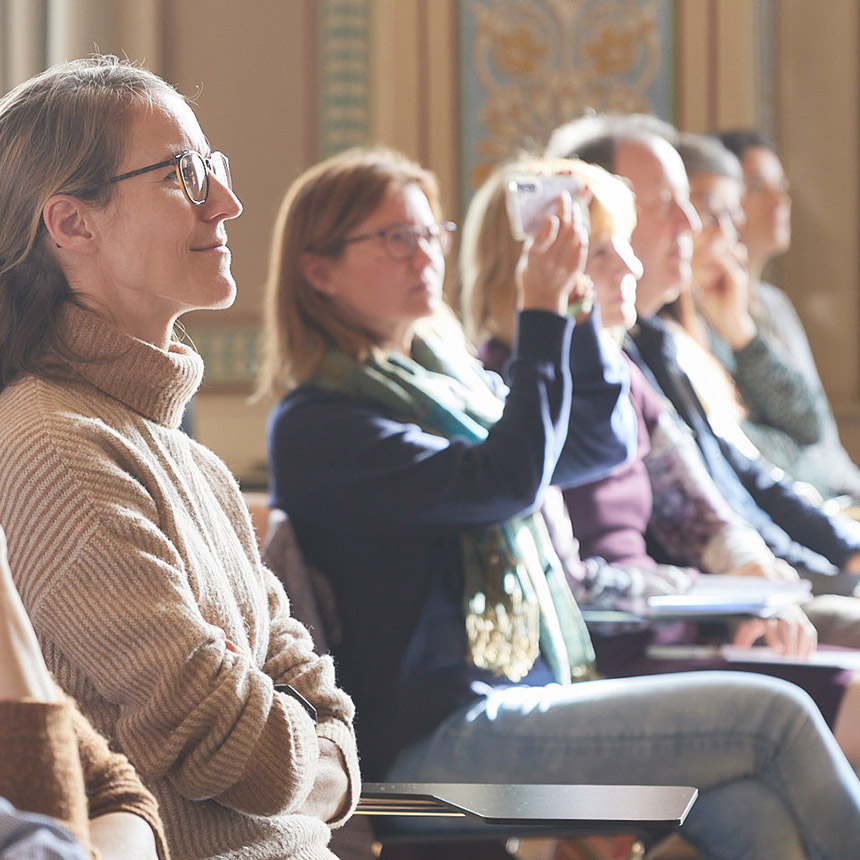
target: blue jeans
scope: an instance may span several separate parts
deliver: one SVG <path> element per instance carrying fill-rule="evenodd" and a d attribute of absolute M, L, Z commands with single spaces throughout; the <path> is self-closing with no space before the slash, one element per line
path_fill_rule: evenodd
<path fill-rule="evenodd" d="M 745 673 L 711 672 L 585 682 L 569 686 L 485 688 L 477 702 L 451 715 L 432 735 L 402 752 L 387 777 L 394 781 L 561 783 L 675 784 L 695 786 L 701 792 L 683 829 L 684 835 L 708 857 L 719 860 L 856 860 L 860 855 L 860 784 L 811 700 L 802 690 L 781 680 Z"/>

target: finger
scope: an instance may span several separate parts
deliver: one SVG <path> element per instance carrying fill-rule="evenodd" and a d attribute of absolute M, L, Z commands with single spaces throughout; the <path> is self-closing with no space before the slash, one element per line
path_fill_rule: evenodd
<path fill-rule="evenodd" d="M 765 643 L 774 651 L 779 654 L 786 654 L 790 645 L 790 632 L 786 623 L 783 619 L 769 619 L 766 623 L 764 633 Z"/>
<path fill-rule="evenodd" d="M 750 619 L 741 623 L 738 627 L 733 638 L 733 644 L 738 647 L 745 648 L 751 647 L 765 632 L 765 627 L 764 622 L 760 619 Z"/>
<path fill-rule="evenodd" d="M 804 615 L 801 610 L 800 615 L 802 619 L 803 643 L 803 656 L 808 658 L 817 650 L 818 642 L 818 634 L 816 629 L 812 623 L 805 614 Z"/>
<path fill-rule="evenodd" d="M 561 219 L 565 222 L 571 222 L 575 219 L 576 215 L 574 211 L 575 208 L 569 191 L 565 189 L 561 194 L 557 206 L 557 211 Z"/>
<path fill-rule="evenodd" d="M 799 582 L 801 578 L 797 570 L 794 568 L 783 559 L 775 559 L 773 567 L 776 574 L 773 578 L 785 582 Z"/>
<path fill-rule="evenodd" d="M 530 256 L 535 249 L 539 252 L 543 251 L 552 245 L 555 241 L 559 232 L 560 220 L 558 214 L 549 214 L 543 220 L 540 227 L 531 240 L 528 251 Z"/>

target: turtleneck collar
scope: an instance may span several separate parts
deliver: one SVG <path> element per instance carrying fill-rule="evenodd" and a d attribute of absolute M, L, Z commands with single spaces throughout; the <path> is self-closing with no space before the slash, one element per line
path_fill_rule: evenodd
<path fill-rule="evenodd" d="M 63 337 L 75 358 L 69 362 L 75 373 L 97 388 L 150 420 L 172 428 L 179 427 L 186 404 L 199 387 L 203 373 L 203 363 L 200 355 L 185 345 L 174 343 L 165 351 L 120 331 L 94 312 L 68 303 L 62 311 L 61 329 Z"/>

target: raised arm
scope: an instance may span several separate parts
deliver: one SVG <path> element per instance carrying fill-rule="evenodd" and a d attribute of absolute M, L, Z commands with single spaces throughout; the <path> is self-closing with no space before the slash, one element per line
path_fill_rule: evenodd
<path fill-rule="evenodd" d="M 568 356 L 572 322 L 552 313 L 527 310 L 521 314 L 518 354 L 510 369 L 510 388 L 502 415 L 481 443 L 473 444 L 459 438 L 448 439 L 387 417 L 375 402 L 309 387 L 297 390 L 277 407 L 270 425 L 269 445 L 273 474 L 274 503 L 294 516 L 314 522 L 340 522 L 362 525 L 450 525 L 501 522 L 535 506 L 550 478 L 567 432 L 571 398 Z"/>
<path fill-rule="evenodd" d="M 734 378 L 753 420 L 780 429 L 799 445 L 807 445 L 819 441 L 823 432 L 823 420 L 815 391 L 803 374 L 787 364 L 761 335 L 749 309 L 749 277 L 744 261 L 732 247 L 726 245 L 719 256 L 714 256 L 705 272 L 697 271 L 696 306 L 717 337 L 714 349 Z"/>

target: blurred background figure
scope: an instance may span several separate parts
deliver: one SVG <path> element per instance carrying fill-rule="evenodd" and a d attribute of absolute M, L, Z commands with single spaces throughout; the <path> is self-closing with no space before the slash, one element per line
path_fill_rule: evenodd
<path fill-rule="evenodd" d="M 821 439 L 807 448 L 806 458 L 811 467 L 828 476 L 828 483 L 834 492 L 847 496 L 842 505 L 860 498 L 860 469 L 851 459 L 840 442 L 837 425 L 822 385 L 804 328 L 789 298 L 780 288 L 762 278 L 768 262 L 788 250 L 791 239 L 791 207 L 790 186 L 775 148 L 763 135 L 751 130 L 736 130 L 720 133 L 719 140 L 741 160 L 744 186 L 741 202 L 745 218 L 740 228 L 740 237 L 747 250 L 749 277 L 749 311 L 763 337 L 778 350 L 783 360 L 804 376 L 815 396 L 822 426 Z M 814 291 L 817 285 L 811 283 L 808 288 Z M 831 509 L 842 506 L 834 502 Z"/>
<path fill-rule="evenodd" d="M 829 473 L 807 457 L 810 446 L 822 438 L 823 422 L 816 393 L 801 373 L 784 360 L 781 353 L 760 332 L 749 310 L 749 277 L 744 247 L 737 236 L 745 218 L 740 203 L 744 186 L 739 162 L 717 139 L 701 135 L 681 134 L 676 143 L 690 181 L 691 200 L 703 226 L 694 239 L 691 283 L 664 313 L 680 322 L 681 331 L 674 328 L 681 358 L 713 423 L 733 437 L 741 430 L 764 457 L 796 480 L 809 485 L 814 502 L 839 494 L 831 486 Z"/>

